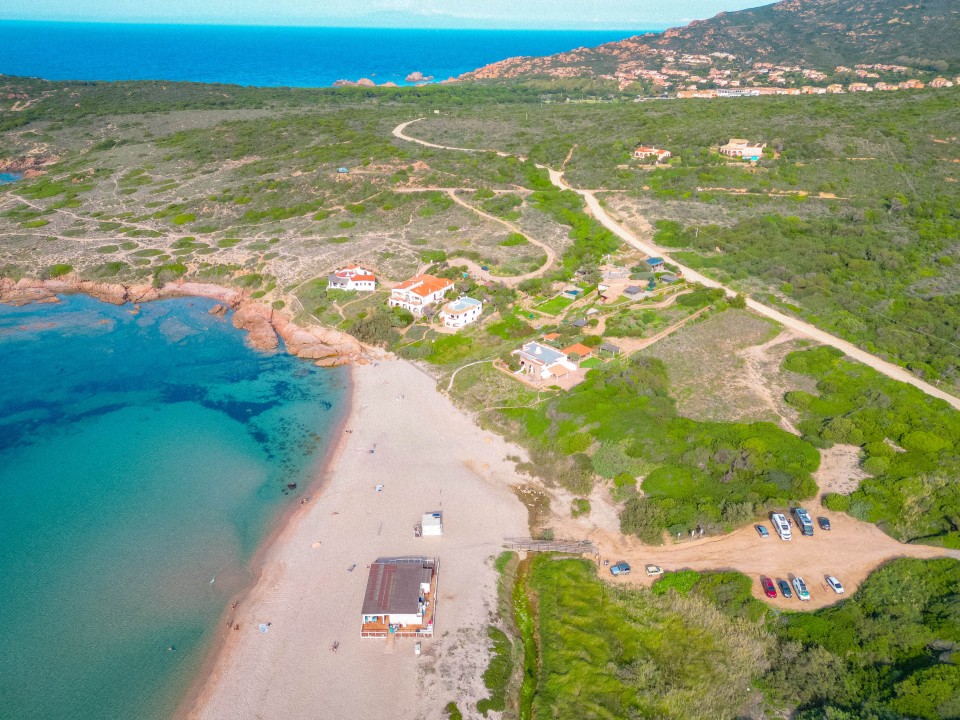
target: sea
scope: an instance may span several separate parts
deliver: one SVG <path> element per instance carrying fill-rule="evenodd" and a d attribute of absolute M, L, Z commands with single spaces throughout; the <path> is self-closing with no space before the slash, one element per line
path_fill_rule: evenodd
<path fill-rule="evenodd" d="M 355 81 L 365 76 L 377 83 L 410 84 L 404 79 L 414 71 L 441 81 L 509 57 L 547 55 L 586 46 L 592 46 L 640 34 L 644 30 L 562 31 L 458 30 L 222 26 L 204 25 L 153 25 L 0 21 L 0 74 L 37 77 L 53 80 L 156 80 L 225 83 L 253 86 L 323 87 L 342 79 Z"/>
<path fill-rule="evenodd" d="M 345 369 L 323 369 L 283 353 L 254 352 L 229 320 L 208 314 L 213 302 L 202 299 L 172 299 L 118 307 L 81 295 L 65 295 L 59 303 L 0 308 L 0 717 L 21 720 L 168 720 L 197 676 L 233 598 L 253 581 L 255 552 L 286 515 L 317 489 L 310 484 L 339 430 L 349 390 L 349 374 Z"/>

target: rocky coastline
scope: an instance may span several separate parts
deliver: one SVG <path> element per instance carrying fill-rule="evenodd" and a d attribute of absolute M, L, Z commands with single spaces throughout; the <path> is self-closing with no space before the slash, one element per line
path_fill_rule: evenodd
<path fill-rule="evenodd" d="M 218 303 L 210 312 L 223 318 L 229 309 L 233 311 L 232 321 L 234 326 L 247 332 L 247 340 L 254 349 L 268 351 L 278 348 L 282 339 L 287 352 L 297 357 L 312 360 L 317 366 L 330 367 L 348 364 L 366 364 L 368 359 L 364 346 L 352 336 L 337 330 L 316 325 L 305 327 L 298 325 L 285 313 L 253 300 L 244 291 L 211 284 L 184 282 L 168 283 L 158 288 L 151 285 L 113 284 L 82 280 L 67 277 L 49 280 L 0 278 L 0 303 L 15 305 L 59 302 L 58 295 L 62 293 L 82 293 L 116 305 L 134 304 L 175 297 L 202 297 L 214 300 Z"/>

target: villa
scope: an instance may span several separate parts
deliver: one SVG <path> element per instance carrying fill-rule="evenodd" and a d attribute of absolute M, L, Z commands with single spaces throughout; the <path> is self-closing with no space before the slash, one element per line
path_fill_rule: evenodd
<path fill-rule="evenodd" d="M 751 161 L 756 162 L 762 156 L 763 150 L 766 146 L 766 143 L 751 143 L 748 139 L 731 138 L 727 144 L 720 146 L 719 151 L 724 156 L 745 158 Z"/>
<path fill-rule="evenodd" d="M 444 305 L 439 316 L 442 323 L 448 328 L 461 328 L 480 319 L 483 308 L 483 302 L 469 297 L 463 296 Z"/>
<path fill-rule="evenodd" d="M 361 638 L 396 636 L 433 636 L 438 575 L 438 560 L 434 558 L 418 557 L 381 557 L 371 564 L 362 608 Z"/>
<path fill-rule="evenodd" d="M 354 265 L 339 269 L 328 275 L 328 289 L 334 289 L 350 291 L 371 292 L 376 289 L 376 278 L 372 271 L 359 266 Z"/>
<path fill-rule="evenodd" d="M 633 152 L 633 157 L 636 159 L 646 159 L 650 157 L 656 157 L 657 163 L 662 163 L 671 157 L 672 153 L 669 151 L 650 146 L 638 145 Z"/>
<path fill-rule="evenodd" d="M 519 373 L 529 376 L 537 380 L 546 380 L 556 377 L 562 377 L 577 371 L 577 367 L 564 352 L 534 341 L 526 342 L 519 350 L 514 350 L 512 354 L 518 356 L 520 360 L 520 368 Z"/>
<path fill-rule="evenodd" d="M 426 308 L 442 299 L 446 293 L 454 287 L 453 281 L 425 274 L 416 276 L 393 288 L 388 302 L 390 307 L 400 307 L 409 311 L 416 316 L 421 316 Z"/>

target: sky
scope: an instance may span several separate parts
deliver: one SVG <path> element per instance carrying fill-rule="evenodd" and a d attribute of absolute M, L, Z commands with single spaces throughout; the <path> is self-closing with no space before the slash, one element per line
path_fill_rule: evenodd
<path fill-rule="evenodd" d="M 586 0 L 158 0 L 151 2 L 139 0 L 0 0 L 0 19 L 110 22 L 220 23 L 224 24 L 383 27 L 598 29 L 662 29 L 709 17 L 717 13 L 765 4 L 771 0 Z"/>

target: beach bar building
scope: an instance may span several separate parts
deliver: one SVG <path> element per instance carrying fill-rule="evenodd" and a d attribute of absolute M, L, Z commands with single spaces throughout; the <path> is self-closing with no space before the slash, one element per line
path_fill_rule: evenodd
<path fill-rule="evenodd" d="M 437 558 L 417 557 L 381 557 L 371 564 L 362 608 L 361 637 L 370 638 L 394 636 L 407 637 L 429 637 L 433 635 L 438 577 L 438 562 Z"/>

